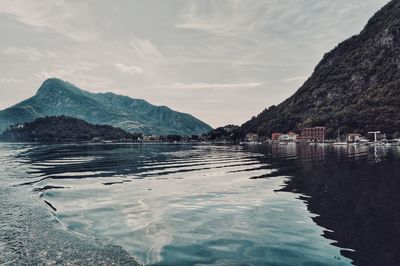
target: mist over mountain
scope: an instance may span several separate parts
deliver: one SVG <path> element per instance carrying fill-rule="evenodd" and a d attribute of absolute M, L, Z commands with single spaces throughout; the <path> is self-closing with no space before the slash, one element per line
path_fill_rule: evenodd
<path fill-rule="evenodd" d="M 400 0 L 393 0 L 374 15 L 359 35 L 354 36 L 343 42 L 324 56 L 322 60 L 315 69 L 313 74 L 295 94 L 277 106 L 272 106 L 242 125 L 242 133 L 254 132 L 263 135 L 269 135 L 274 131 L 280 131 L 285 132 L 291 130 L 299 131 L 302 127 L 315 126 L 326 126 L 330 135 L 338 129 L 347 132 L 357 131 L 365 133 L 371 130 L 379 130 L 390 134 L 400 130 Z"/>
<path fill-rule="evenodd" d="M 209 125 L 188 114 L 177 112 L 165 106 L 156 106 L 151 104 L 144 100 L 132 98 L 111 93 L 92 93 L 81 89 L 68 82 L 58 79 L 53 78 L 45 81 L 34 96 L 0 112 L 0 132 L 4 130 L 9 126 L 19 123 L 30 122 L 38 118 L 48 116 L 58 116 L 63 115 L 81 119 L 91 123 L 110 125 L 121 128 L 129 132 L 148 134 L 158 134 L 162 135 L 171 134 L 200 134 L 208 132 L 212 129 Z"/>

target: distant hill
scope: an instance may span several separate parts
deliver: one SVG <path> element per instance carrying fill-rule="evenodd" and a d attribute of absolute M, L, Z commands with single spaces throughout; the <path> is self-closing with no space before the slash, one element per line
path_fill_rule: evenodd
<path fill-rule="evenodd" d="M 240 133 L 240 127 L 235 125 L 225 125 L 227 126 L 217 128 L 203 135 L 203 138 L 205 138 L 209 141 L 226 141 L 234 143 L 235 142 L 239 142 L 241 138 Z"/>
<path fill-rule="evenodd" d="M 19 123 L 30 122 L 40 117 L 64 115 L 81 119 L 96 124 L 105 124 L 119 127 L 127 131 L 137 133 L 166 135 L 171 134 L 190 135 L 197 134 L 199 135 L 210 131 L 212 128 L 205 123 L 188 114 L 177 112 L 165 106 L 155 106 L 144 100 L 117 95 L 113 93 L 91 93 L 78 88 L 72 84 L 58 79 L 53 78 L 45 81 L 34 96 L 26 100 L 0 112 L 0 133 L 11 125 Z"/>
<path fill-rule="evenodd" d="M 359 35 L 354 36 L 340 44 L 330 52 L 326 54 L 316 68 L 313 74 L 295 94 L 277 106 L 273 106 L 265 110 L 256 117 L 242 125 L 242 133 L 254 132 L 263 135 L 269 135 L 274 131 L 280 131 L 285 132 L 291 130 L 299 131 L 302 127 L 315 126 L 319 125 L 328 127 L 331 137 L 338 128 L 343 132 L 359 131 L 363 133 L 372 130 L 379 130 L 391 134 L 400 130 L 400 0 L 393 0 L 373 16 Z"/>
<path fill-rule="evenodd" d="M 11 126 L 0 135 L 0 140 L 9 141 L 24 141 L 28 142 L 33 141 L 46 142 L 69 141 L 89 141 L 94 139 L 103 140 L 137 140 L 138 136 L 127 132 L 119 128 L 117 128 L 107 125 L 94 125 L 82 120 L 70 117 L 63 116 L 39 118 L 32 122 Z"/>

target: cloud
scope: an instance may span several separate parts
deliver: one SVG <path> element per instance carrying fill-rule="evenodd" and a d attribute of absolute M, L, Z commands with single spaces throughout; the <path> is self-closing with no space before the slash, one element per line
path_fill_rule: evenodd
<path fill-rule="evenodd" d="M 63 65 L 55 65 L 50 68 L 53 70 L 47 71 L 43 71 L 39 73 L 36 73 L 35 76 L 39 78 L 45 78 L 54 77 L 67 78 L 76 75 L 88 72 L 95 69 L 99 66 L 98 65 L 94 63 L 81 61 L 83 62 L 77 62 L 73 64 Z"/>
<path fill-rule="evenodd" d="M 41 51 L 35 48 L 31 47 L 21 48 L 13 46 L 9 46 L 1 50 L 1 54 L 14 55 L 21 56 L 27 58 L 32 61 L 39 61 L 46 57 L 52 57 L 54 58 L 58 56 L 54 53 L 54 52 L 46 50 L 47 51 Z"/>
<path fill-rule="evenodd" d="M 22 83 L 23 81 L 13 78 L 8 78 L 0 77 L 0 83 Z"/>
<path fill-rule="evenodd" d="M 144 73 L 144 71 L 141 67 L 135 66 L 130 66 L 120 63 L 118 63 L 113 66 L 119 71 L 125 73 L 136 74 L 140 74 Z"/>
<path fill-rule="evenodd" d="M 185 89 L 238 89 L 251 88 L 258 87 L 262 85 L 262 83 L 255 82 L 245 83 L 185 83 L 175 82 L 175 83 L 164 85 L 157 85 L 154 87 L 159 88 L 164 88 Z"/>
<path fill-rule="evenodd" d="M 172 64 L 177 61 L 166 57 L 155 43 L 148 39 L 142 38 L 135 35 L 132 35 L 128 43 L 128 50 L 126 50 L 124 55 L 121 55 L 125 58 L 120 61 L 125 61 L 127 57 L 131 62 L 135 62 L 135 66 L 125 65 L 127 66 L 118 65 L 120 66 L 115 66 L 118 70 L 126 73 L 135 74 L 142 74 L 146 73 L 146 77 L 151 77 L 151 80 L 156 80 L 162 78 L 163 74 L 161 72 L 163 67 L 169 64 Z"/>
<path fill-rule="evenodd" d="M 245 0 L 242 5 L 240 1 L 230 0 L 211 1 L 206 0 L 204 1 L 186 1 L 182 2 L 182 11 L 178 20 L 175 26 L 177 28 L 204 31 L 216 34 L 231 35 L 243 30 L 245 25 L 251 24 L 255 17 L 251 18 L 247 15 L 251 15 L 255 12 L 249 12 L 248 8 L 252 6 L 256 9 L 260 7 L 259 2 L 254 1 L 250 6 Z"/>
<path fill-rule="evenodd" d="M 325 36 L 333 33 L 327 30 L 337 31 L 339 25 L 347 24 L 352 26 L 359 23 L 359 17 L 354 15 L 364 12 L 374 5 L 382 6 L 387 0 L 366 0 L 361 4 L 355 1 L 343 0 L 332 1 L 330 0 L 305 0 L 301 1 L 295 0 L 260 0 L 256 1 L 248 0 L 209 0 L 193 1 L 181 0 L 180 2 L 182 7 L 175 25 L 175 28 L 189 30 L 200 31 L 226 37 L 244 38 L 253 39 L 246 34 L 257 33 L 257 40 L 264 36 L 272 36 L 278 38 L 284 38 L 288 36 L 310 35 L 316 30 L 320 30 L 322 24 L 327 29 Z"/>
<path fill-rule="evenodd" d="M 142 59 L 157 60 L 161 59 L 164 57 L 156 45 L 149 40 L 143 39 L 136 36 L 132 36 L 131 41 L 130 39 L 129 45 L 133 48 L 134 52 L 138 57 Z"/>
<path fill-rule="evenodd" d="M 34 1 L 16 0 L 2 0 L 0 3 L 0 14 L 4 14 L 8 15 L 15 20 L 36 29 L 45 30 L 52 30 L 67 37 L 76 41 L 84 41 L 99 38 L 99 33 L 91 28 L 93 25 L 88 20 L 87 14 L 90 9 L 87 4 L 82 1 L 49 0 Z"/>
<path fill-rule="evenodd" d="M 288 78 L 282 80 L 283 83 L 296 83 L 305 82 L 308 78 L 308 76 L 298 76 L 294 77 Z"/>
<path fill-rule="evenodd" d="M 113 80 L 102 76 L 96 75 L 95 72 L 99 65 L 89 62 L 78 62 L 74 64 L 62 65 L 54 65 L 48 69 L 39 72 L 34 74 L 32 78 L 38 79 L 42 81 L 46 79 L 56 77 L 71 82 L 80 86 L 85 89 L 93 89 L 99 91 L 107 91 L 111 90 L 116 91 L 114 88 L 110 88 L 113 83 Z"/>

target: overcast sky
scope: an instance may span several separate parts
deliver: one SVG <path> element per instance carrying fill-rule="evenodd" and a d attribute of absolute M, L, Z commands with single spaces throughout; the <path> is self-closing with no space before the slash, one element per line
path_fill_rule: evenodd
<path fill-rule="evenodd" d="M 267 107 L 279 103 L 297 90 L 311 73 L 324 54 L 336 46 L 340 42 L 361 30 L 371 16 L 389 0 L 156 0 L 85 1 L 79 0 L 0 0 L 0 110 L 5 108 L 33 95 L 46 78 L 56 77 L 69 81 L 83 89 L 95 92 L 111 91 L 116 93 L 144 99 L 156 105 L 166 105 L 176 110 L 189 113 L 215 127 L 233 123 L 241 124 Z"/>

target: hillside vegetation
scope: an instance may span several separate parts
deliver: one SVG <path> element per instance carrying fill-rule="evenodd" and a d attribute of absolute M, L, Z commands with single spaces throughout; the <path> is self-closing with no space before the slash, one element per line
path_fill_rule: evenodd
<path fill-rule="evenodd" d="M 317 126 L 326 126 L 331 137 L 338 128 L 342 133 L 357 131 L 364 134 L 372 130 L 379 130 L 391 134 L 400 130 L 400 0 L 393 0 L 371 18 L 366 26 L 359 35 L 354 36 L 340 44 L 330 52 L 326 54 L 316 68 L 313 74 L 295 94 L 280 104 L 266 109 L 257 116 L 241 126 L 242 134 L 251 132 L 269 136 L 273 131 L 284 132 L 291 130 L 300 131 L 302 127 Z"/>
<path fill-rule="evenodd" d="M 94 125 L 82 120 L 70 117 L 62 116 L 52 116 L 54 117 L 37 118 L 34 122 L 15 125 L 10 127 L 0 135 L 0 140 L 6 141 L 29 142 L 35 141 L 42 142 L 82 141 L 103 140 L 125 140 L 136 141 L 140 135 L 129 133 L 119 128 L 117 128 L 107 125 Z"/>

